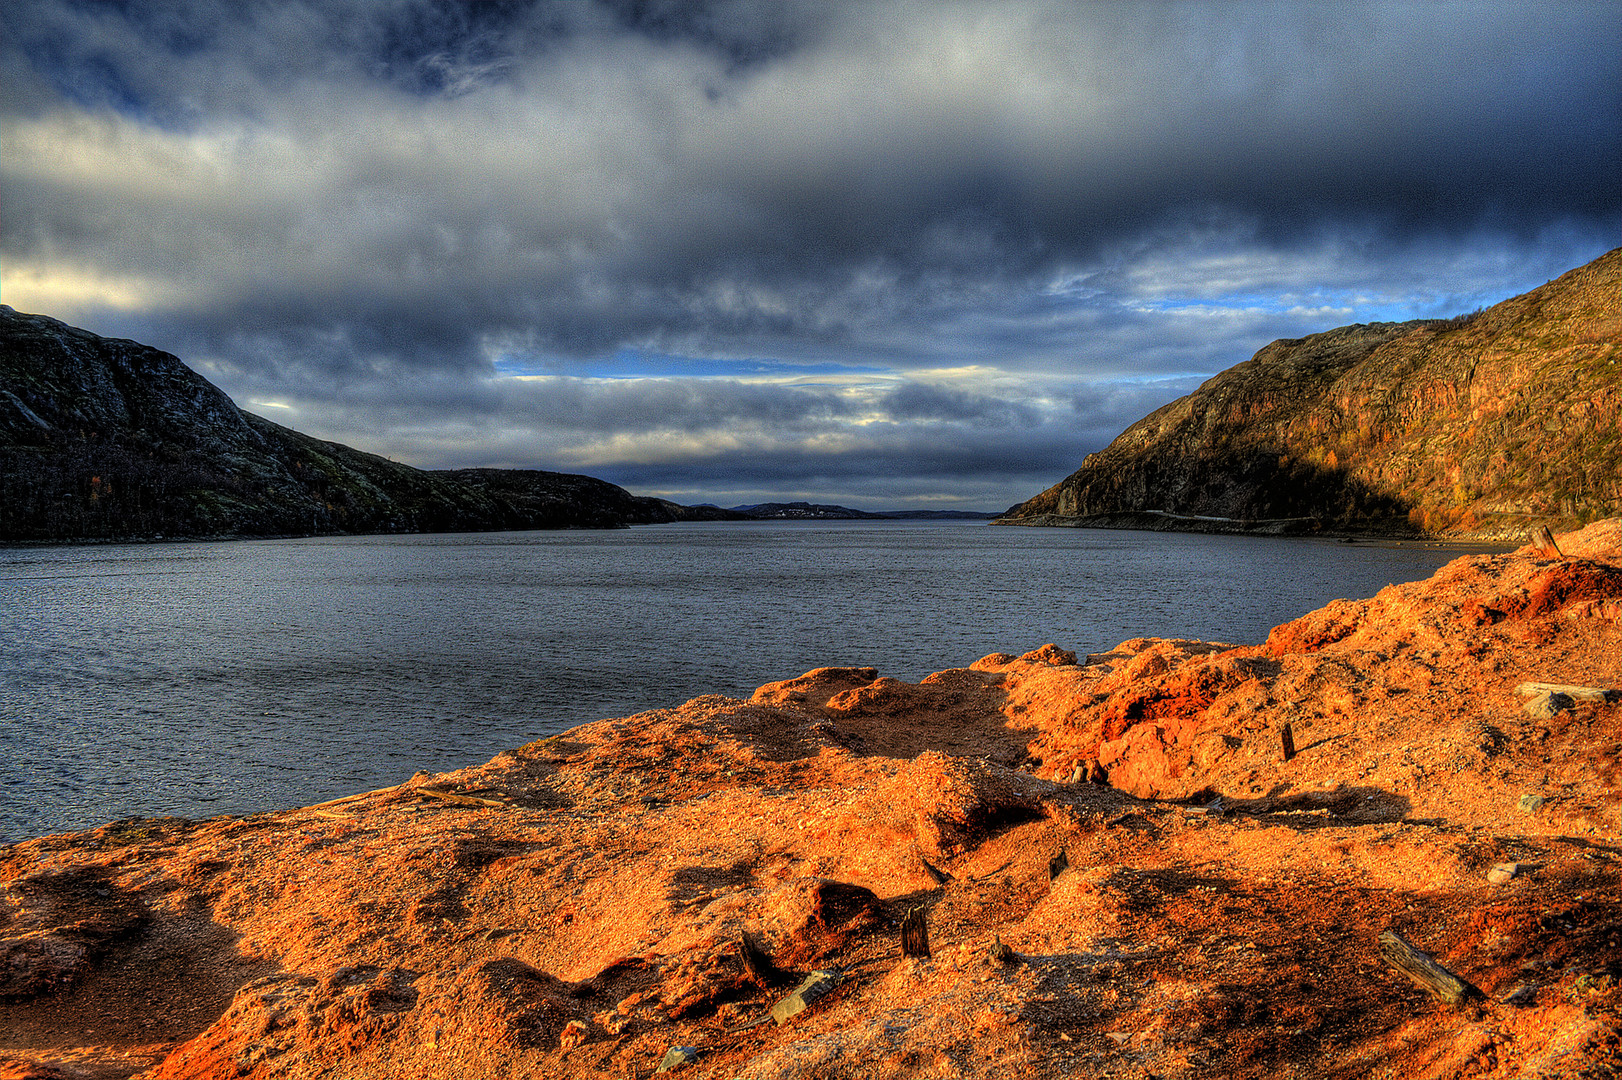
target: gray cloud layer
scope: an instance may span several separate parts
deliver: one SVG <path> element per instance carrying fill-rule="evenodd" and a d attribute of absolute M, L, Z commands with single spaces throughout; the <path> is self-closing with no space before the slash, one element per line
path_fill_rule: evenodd
<path fill-rule="evenodd" d="M 1614 245 L 1622 231 L 1622 54 L 1616 5 L 840 4 L 61 3 L 25 0 L 9 9 L 4 43 L 0 244 L 7 302 L 153 342 L 190 359 L 246 405 L 301 428 L 422 463 L 570 467 L 681 496 L 826 497 L 866 503 L 959 496 L 1002 507 L 1059 478 L 1131 420 L 1272 339 L 1370 318 L 1456 313 L 1528 288 Z M 662 357 L 658 379 L 592 378 L 636 373 L 632 357 Z"/>

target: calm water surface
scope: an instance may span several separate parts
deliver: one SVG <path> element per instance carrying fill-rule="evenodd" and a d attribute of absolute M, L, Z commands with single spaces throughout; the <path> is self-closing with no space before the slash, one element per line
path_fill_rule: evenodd
<path fill-rule="evenodd" d="M 897 521 L 680 524 L 626 530 L 342 538 L 0 550 L 0 843 L 135 815 L 207 816 L 301 805 L 486 760 L 497 751 L 585 722 L 679 703 L 704 692 L 746 696 L 758 685 L 825 665 L 867 665 L 907 681 L 999 651 L 1017 653 L 1051 642 L 1084 654 L 1135 636 L 1182 636 L 1244 644 L 1335 597 L 1368 597 L 1386 584 L 1423 578 L 1461 552 L 1410 546 Z"/>

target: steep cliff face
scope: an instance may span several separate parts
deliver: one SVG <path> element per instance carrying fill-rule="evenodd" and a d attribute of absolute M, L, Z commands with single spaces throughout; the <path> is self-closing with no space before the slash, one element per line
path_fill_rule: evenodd
<path fill-rule="evenodd" d="M 296 432 L 239 409 L 225 394 L 169 354 L 129 340 L 106 339 L 43 316 L 22 314 L 0 305 L 0 540 L 19 541 L 597 527 L 675 520 L 680 510 L 590 477 L 526 470 L 423 471 Z"/>
<path fill-rule="evenodd" d="M 1301 339 L 1279 341 L 1138 422 L 1064 481 L 1009 511 L 1004 523 L 1152 527 L 1214 531 L 1415 533 L 1486 538 L 1520 535 L 1540 524 L 1563 528 L 1622 512 L 1622 248 L 1537 289 L 1476 314 L 1449 320 L 1349 326 Z"/>

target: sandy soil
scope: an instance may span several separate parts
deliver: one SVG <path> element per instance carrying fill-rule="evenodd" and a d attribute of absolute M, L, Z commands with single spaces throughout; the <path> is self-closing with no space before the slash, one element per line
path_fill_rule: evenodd
<path fill-rule="evenodd" d="M 1081 658 L 1052 645 L 903 683 L 869 669 L 823 669 L 761 688 L 749 702 L 719 697 L 596 724 L 499 754 L 486 764 L 315 807 L 245 818 L 136 820 L 0 847 L 0 1077 L 646 1077 L 667 1059 L 676 1075 L 699 1077 L 1611 1077 L 1622 1075 L 1621 697 L 1520 693 L 1525 682 L 1622 690 L 1622 522 L 1559 537 L 1560 550 L 1459 558 L 1429 580 L 1334 604 L 1278 629 L 1260 647 L 1143 639 Z M 1468 984 L 1464 1001 L 1443 1003 L 1383 961 L 1376 939 L 1394 929 Z M 780 1025 L 769 1012 L 816 971 L 830 989 Z M 930 955 L 902 956 L 899 926 L 922 918 Z"/>

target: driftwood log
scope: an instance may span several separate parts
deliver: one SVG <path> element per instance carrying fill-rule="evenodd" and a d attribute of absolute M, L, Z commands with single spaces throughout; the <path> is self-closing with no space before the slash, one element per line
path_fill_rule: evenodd
<path fill-rule="evenodd" d="M 407 789 L 409 793 L 431 797 L 456 805 L 476 806 L 492 808 L 500 808 L 512 805 L 503 801 L 467 795 L 424 786 L 413 789 Z"/>
<path fill-rule="evenodd" d="M 1391 966 L 1407 976 L 1424 990 L 1449 1005 L 1458 1005 L 1482 996 L 1477 988 L 1437 963 L 1428 955 L 1395 931 L 1387 930 L 1379 935 L 1379 949 L 1384 960 Z"/>

